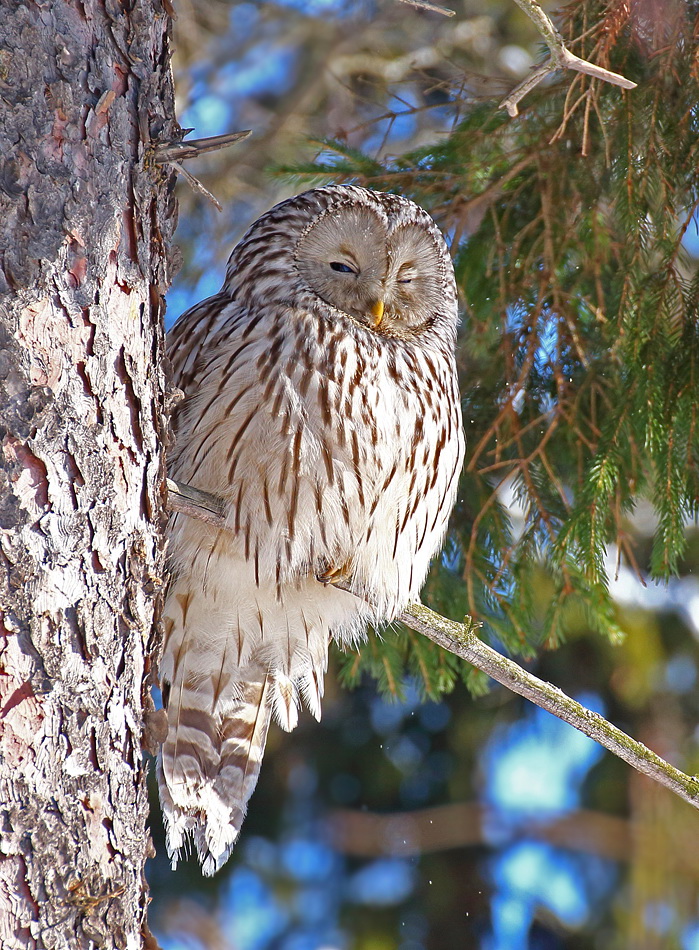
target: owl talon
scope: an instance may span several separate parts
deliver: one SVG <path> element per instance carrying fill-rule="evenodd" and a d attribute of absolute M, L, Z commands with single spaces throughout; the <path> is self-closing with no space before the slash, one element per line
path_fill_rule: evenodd
<path fill-rule="evenodd" d="M 341 567 L 329 567 L 324 571 L 315 575 L 318 581 L 326 586 L 335 584 L 340 581 L 346 581 L 349 577 L 349 565 L 346 564 Z"/>

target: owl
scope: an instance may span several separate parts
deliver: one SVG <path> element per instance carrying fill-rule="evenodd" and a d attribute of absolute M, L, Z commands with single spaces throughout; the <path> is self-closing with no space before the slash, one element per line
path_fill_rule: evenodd
<path fill-rule="evenodd" d="M 164 610 L 164 649 L 159 671 L 169 728 L 157 766 L 169 854 L 174 864 L 191 836 L 206 876 L 215 873 L 229 856 L 257 781 L 271 717 L 286 731 L 294 729 L 302 701 L 319 720 L 330 638 L 347 647 L 362 639 L 368 624 L 387 625 L 419 594 L 431 560 L 440 548 L 454 501 L 464 448 L 454 352 L 458 319 L 453 267 L 441 233 L 426 212 L 405 197 L 342 185 L 316 188 L 275 206 L 254 223 L 231 254 L 222 291 L 186 311 L 168 336 L 175 383 L 186 393 L 174 420 L 176 443 L 168 463 L 170 476 L 224 499 L 227 525 L 219 529 L 180 513 L 173 517 L 168 531 L 172 578 Z"/>

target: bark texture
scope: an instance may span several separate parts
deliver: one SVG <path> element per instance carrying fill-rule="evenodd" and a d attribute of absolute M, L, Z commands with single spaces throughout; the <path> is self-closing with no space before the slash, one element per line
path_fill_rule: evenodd
<path fill-rule="evenodd" d="M 143 714 L 149 709 L 148 670 L 163 570 L 161 531 L 163 479 L 161 412 L 167 390 L 162 375 L 162 295 L 170 280 L 166 250 L 176 218 L 171 179 L 152 160 L 152 145 L 176 134 L 168 48 L 169 18 L 160 0 L 0 0 L 0 579 L 0 947 L 5 948 L 142 947 L 146 898 L 143 869 L 149 847 L 144 761 L 141 750 Z"/>

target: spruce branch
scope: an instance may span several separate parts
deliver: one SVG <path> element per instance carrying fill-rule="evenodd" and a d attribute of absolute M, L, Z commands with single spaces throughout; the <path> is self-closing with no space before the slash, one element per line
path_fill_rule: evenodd
<path fill-rule="evenodd" d="M 499 108 L 506 108 L 511 117 L 518 116 L 518 104 L 522 98 L 550 74 L 559 69 L 570 69 L 627 89 L 634 89 L 637 84 L 621 75 L 608 70 L 577 56 L 568 50 L 562 37 L 549 17 L 535 0 L 515 0 L 515 2 L 533 22 L 549 47 L 549 58 L 542 64 L 536 66 L 526 78 L 514 88 L 510 94 L 500 103 Z"/>
<path fill-rule="evenodd" d="M 699 808 L 699 780 L 680 771 L 644 745 L 626 734 L 599 714 L 585 707 L 554 686 L 536 677 L 480 640 L 474 632 L 478 625 L 467 617 L 461 624 L 445 618 L 420 603 L 414 603 L 407 606 L 398 619 L 406 626 L 424 636 L 445 650 L 461 658 L 504 686 L 568 723 L 603 746 L 638 771 L 664 786 L 694 807 Z M 228 528 L 223 499 L 168 478 L 168 506 L 170 510 L 194 517 L 218 528 Z M 339 587 L 352 593 L 347 585 L 338 582 Z"/>

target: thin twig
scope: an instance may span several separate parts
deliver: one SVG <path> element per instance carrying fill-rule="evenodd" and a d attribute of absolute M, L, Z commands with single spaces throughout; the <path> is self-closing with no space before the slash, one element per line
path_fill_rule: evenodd
<path fill-rule="evenodd" d="M 222 206 L 213 194 L 194 176 L 177 161 L 171 160 L 168 164 L 172 165 L 185 179 L 193 190 L 200 192 L 205 197 L 212 202 L 219 212 L 222 212 Z"/>
<path fill-rule="evenodd" d="M 549 47 L 550 57 L 546 62 L 535 67 L 529 75 L 500 103 L 499 108 L 506 108 L 511 117 L 518 116 L 518 104 L 522 98 L 551 73 L 559 69 L 570 69 L 627 89 L 633 89 L 638 84 L 620 75 L 581 58 L 572 53 L 566 46 L 562 37 L 551 20 L 535 0 L 514 0 L 518 5 L 534 23 Z"/>
<path fill-rule="evenodd" d="M 454 17 L 456 12 L 450 9 L 441 7 L 426 0 L 399 0 L 399 1 L 410 5 L 416 8 L 438 13 L 448 17 Z"/>
<path fill-rule="evenodd" d="M 644 745 L 626 734 L 597 713 L 577 702 L 556 687 L 538 678 L 487 645 L 476 636 L 477 625 L 469 617 L 461 624 L 445 618 L 418 602 L 407 606 L 398 619 L 406 626 L 423 635 L 442 648 L 466 661 L 512 691 L 520 695 L 573 726 L 625 761 L 634 768 L 672 791 L 694 807 L 699 808 L 699 780 L 680 771 Z M 228 527 L 225 515 L 225 504 L 222 499 L 171 479 L 167 479 L 169 509 L 200 519 L 219 529 Z M 338 583 L 339 587 L 353 593 L 346 584 Z"/>

